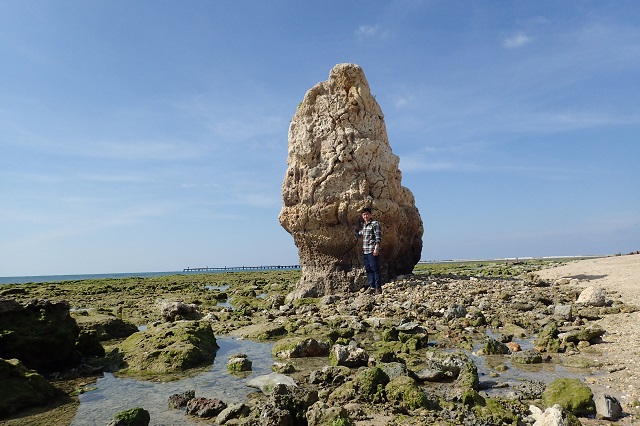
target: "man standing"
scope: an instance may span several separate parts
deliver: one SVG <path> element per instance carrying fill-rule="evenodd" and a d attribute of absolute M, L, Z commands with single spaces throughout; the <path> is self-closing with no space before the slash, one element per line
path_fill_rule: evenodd
<path fill-rule="evenodd" d="M 362 229 L 356 232 L 357 235 L 363 237 L 363 262 L 367 275 L 368 286 L 369 290 L 378 293 L 382 293 L 381 284 L 381 275 L 378 256 L 379 256 L 382 233 L 380 225 L 378 221 L 373 220 L 371 210 L 371 208 L 363 208 L 361 213 L 364 223 Z"/>

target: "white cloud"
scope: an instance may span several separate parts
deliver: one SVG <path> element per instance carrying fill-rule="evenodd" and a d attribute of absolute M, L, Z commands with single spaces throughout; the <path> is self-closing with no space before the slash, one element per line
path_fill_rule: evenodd
<path fill-rule="evenodd" d="M 514 35 L 503 40 L 503 46 L 507 48 L 519 48 L 529 43 L 533 40 L 522 32 L 518 32 L 518 33 Z"/>
<path fill-rule="evenodd" d="M 356 31 L 356 36 L 360 38 L 382 38 L 386 36 L 387 32 L 379 25 L 360 25 Z"/>

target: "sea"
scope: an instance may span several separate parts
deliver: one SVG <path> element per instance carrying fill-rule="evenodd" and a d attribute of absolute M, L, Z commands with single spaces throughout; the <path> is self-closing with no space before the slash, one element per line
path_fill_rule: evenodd
<path fill-rule="evenodd" d="M 241 267 L 235 268 L 231 267 L 227 269 L 203 271 L 177 271 L 155 272 L 114 273 L 94 274 L 60 275 L 24 276 L 0 277 L 0 285 L 7 284 L 43 283 L 54 282 L 71 281 L 90 280 L 108 278 L 120 278 L 137 277 L 144 278 L 175 275 L 215 274 L 217 273 L 247 271 Z M 279 267 L 277 268 L 262 267 L 253 271 L 286 270 L 290 268 Z"/>

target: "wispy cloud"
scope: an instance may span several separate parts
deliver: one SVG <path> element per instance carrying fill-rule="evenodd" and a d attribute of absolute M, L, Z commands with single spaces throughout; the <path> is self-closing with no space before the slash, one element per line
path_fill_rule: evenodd
<path fill-rule="evenodd" d="M 383 29 L 380 25 L 362 25 L 357 28 L 356 33 L 357 38 L 379 38 L 386 37 L 387 31 Z"/>
<path fill-rule="evenodd" d="M 510 49 L 517 48 L 521 47 L 531 42 L 532 40 L 531 38 L 522 32 L 517 33 L 504 39 L 503 42 L 503 46 Z"/>

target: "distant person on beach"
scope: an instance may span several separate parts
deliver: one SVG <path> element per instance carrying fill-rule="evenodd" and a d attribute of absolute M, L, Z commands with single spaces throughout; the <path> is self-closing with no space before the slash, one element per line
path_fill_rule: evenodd
<path fill-rule="evenodd" d="M 356 236 L 363 236 L 363 262 L 367 275 L 368 287 L 367 291 L 372 291 L 378 293 L 382 293 L 381 273 L 379 263 L 380 246 L 382 237 L 382 233 L 379 221 L 373 220 L 371 208 L 362 208 L 361 215 L 364 222 L 361 229 L 356 231 Z"/>

